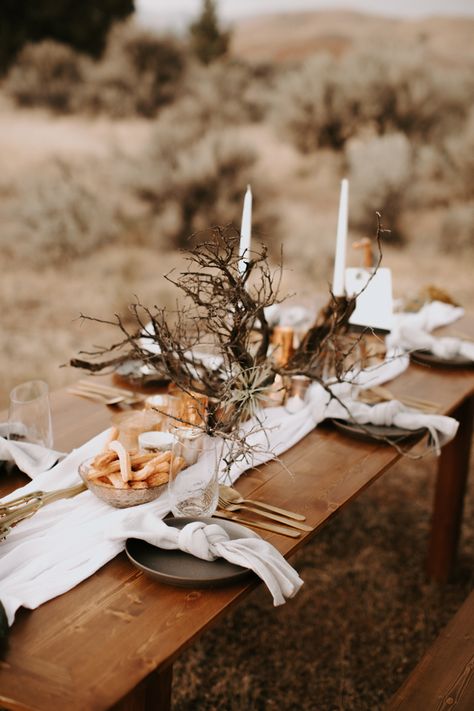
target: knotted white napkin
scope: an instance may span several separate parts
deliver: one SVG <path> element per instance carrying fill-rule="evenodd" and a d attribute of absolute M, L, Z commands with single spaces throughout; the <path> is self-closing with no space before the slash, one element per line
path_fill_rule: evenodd
<path fill-rule="evenodd" d="M 269 543 L 259 538 L 244 538 L 231 540 L 226 531 L 218 524 L 207 525 L 198 521 L 187 524 L 181 530 L 168 526 L 151 513 L 136 518 L 134 522 L 126 521 L 116 533 L 109 533 L 110 538 L 122 541 L 128 537 L 140 539 L 160 548 L 171 549 L 178 549 L 205 560 L 212 561 L 219 557 L 223 558 L 232 563 L 252 570 L 263 580 L 272 595 L 275 606 L 283 604 L 287 598 L 293 597 L 303 584 L 302 580 L 281 554 Z"/>
<path fill-rule="evenodd" d="M 8 430 L 9 424 L 0 424 L 0 460 L 14 462 L 18 468 L 32 479 L 42 472 L 52 467 L 58 460 L 64 456 L 62 453 L 51 450 L 39 445 L 26 442 L 7 439 Z"/>
<path fill-rule="evenodd" d="M 462 356 L 474 362 L 474 343 L 453 337 L 434 337 L 429 333 L 434 329 L 440 326 L 449 324 L 461 317 L 464 313 L 464 309 L 438 301 L 434 301 L 427 304 L 418 313 L 405 313 L 395 314 L 393 331 L 387 337 L 386 342 L 388 347 L 397 348 L 403 351 L 426 350 L 441 358 L 448 359 L 457 356 Z"/>
<path fill-rule="evenodd" d="M 424 413 L 408 407 L 396 400 L 389 401 L 371 405 L 364 403 L 357 399 L 357 389 L 346 383 L 341 383 L 331 387 L 333 398 L 327 391 L 324 395 L 314 392 L 310 398 L 310 404 L 313 409 L 313 417 L 318 418 L 324 412 L 325 417 L 345 420 L 363 425 L 368 424 L 383 426 L 394 426 L 409 430 L 414 430 L 425 428 L 429 431 L 431 441 L 438 456 L 442 446 L 455 437 L 459 424 L 454 418 L 433 414 Z"/>

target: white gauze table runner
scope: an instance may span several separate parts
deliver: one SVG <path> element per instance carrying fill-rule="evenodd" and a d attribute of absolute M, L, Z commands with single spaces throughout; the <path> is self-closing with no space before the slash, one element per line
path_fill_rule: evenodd
<path fill-rule="evenodd" d="M 13 622 L 16 610 L 21 606 L 33 609 L 48 600 L 69 590 L 88 577 L 123 550 L 126 538 L 154 536 L 152 521 L 156 521 L 158 535 L 161 520 L 170 510 L 166 491 L 158 500 L 130 509 L 114 509 L 87 491 L 71 499 L 56 501 L 15 527 L 0 547 L 0 598 L 6 610 L 9 623 Z M 354 375 L 355 386 L 341 383 L 332 387 L 336 400 L 321 385 L 313 384 L 308 391 L 305 407 L 291 415 L 282 407 L 265 409 L 259 414 L 260 426 L 252 419 L 242 427 L 255 449 L 251 461 L 239 461 L 232 466 L 230 476 L 233 482 L 247 469 L 263 463 L 281 454 L 306 436 L 315 426 L 328 417 L 348 419 L 348 411 L 360 423 L 394 424 L 413 430 L 426 425 L 440 446 L 454 437 L 459 423 L 451 418 L 414 412 L 395 401 L 371 406 L 356 401 L 357 388 L 373 387 L 395 378 L 407 368 L 410 359 L 405 355 L 393 358 L 390 351 L 385 362 Z M 101 451 L 107 438 L 107 430 L 72 452 L 55 467 L 36 476 L 35 480 L 14 492 L 6 500 L 38 489 L 51 490 L 75 484 L 79 481 L 78 467 L 81 462 Z M 296 590 L 301 582 L 290 575 L 283 585 Z M 432 327 L 442 325 L 438 309 L 435 315 L 438 320 Z"/>

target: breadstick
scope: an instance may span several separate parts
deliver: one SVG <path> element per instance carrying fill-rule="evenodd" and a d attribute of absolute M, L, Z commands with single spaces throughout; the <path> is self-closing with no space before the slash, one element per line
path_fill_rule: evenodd
<path fill-rule="evenodd" d="M 168 481 L 169 477 L 168 472 L 159 472 L 161 473 L 156 473 L 150 476 L 147 480 L 148 486 L 158 486 L 164 484 Z"/>
<path fill-rule="evenodd" d="M 128 452 L 121 443 L 116 440 L 109 443 L 109 448 L 117 453 L 118 455 L 120 466 L 120 471 L 123 482 L 127 483 L 131 476 L 131 467 L 130 456 Z"/>
<path fill-rule="evenodd" d="M 120 433 L 117 427 L 113 426 L 108 436 L 103 449 L 104 451 L 108 451 L 109 445 L 112 441 L 118 440 Z"/>
<path fill-rule="evenodd" d="M 100 470 L 91 467 L 87 473 L 87 479 L 92 480 L 96 479 L 100 479 L 104 474 L 104 472 Z"/>
<path fill-rule="evenodd" d="M 150 475 L 159 471 L 167 471 L 169 467 L 170 452 L 165 452 L 154 456 L 145 466 L 137 471 L 132 472 L 133 480 L 142 480 L 147 479 Z"/>
<path fill-rule="evenodd" d="M 119 474 L 112 474 L 108 476 L 108 477 L 114 487 L 120 489 L 126 489 L 130 488 L 128 484 L 128 482 L 124 482 Z"/>
<path fill-rule="evenodd" d="M 91 467 L 98 469 L 106 466 L 112 462 L 117 458 L 117 454 L 109 449 L 107 452 L 104 452 L 96 456 L 91 463 Z"/>

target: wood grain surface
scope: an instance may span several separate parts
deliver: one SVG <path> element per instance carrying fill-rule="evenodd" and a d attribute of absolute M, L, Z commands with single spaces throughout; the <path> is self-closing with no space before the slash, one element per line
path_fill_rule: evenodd
<path fill-rule="evenodd" d="M 386 711 L 420 711 L 425 709 L 435 711 L 472 711 L 474 707 L 474 592 L 472 592 L 456 615 L 442 632 L 403 685 L 391 700 Z"/>
<path fill-rule="evenodd" d="M 146 679 L 153 679 L 155 671 L 162 672 L 156 685 L 162 698 L 168 694 L 171 676 L 170 665 L 185 647 L 220 616 L 245 597 L 258 583 L 253 581 L 217 590 L 185 590 L 162 585 L 149 579 L 131 565 L 123 553 L 69 592 L 43 605 L 35 611 L 20 610 L 11 631 L 9 646 L 0 663 L 0 707 L 17 710 L 46 711 L 57 708 L 73 711 L 97 711 L 110 708 L 123 700 L 122 708 L 136 708 L 130 693 L 137 686 L 137 695 Z M 349 439 L 327 426 L 320 426 L 281 457 L 287 470 L 275 461 L 244 474 L 236 485 L 242 494 L 305 514 L 314 530 L 297 540 L 261 533 L 287 557 L 309 541 L 326 522 L 386 471 L 401 456 L 386 444 L 370 444 Z M 472 395 L 474 388 L 474 369 L 450 370 L 414 365 L 389 385 L 392 391 L 401 394 L 407 393 L 438 402 L 443 415 L 454 412 Z M 110 424 L 110 412 L 107 408 L 71 395 L 63 390 L 54 394 L 52 399 L 55 446 L 65 451 L 83 443 Z M 0 496 L 28 481 L 23 475 L 12 475 L 0 481 Z M 460 327 L 474 334 L 474 320 L 465 318 Z"/>

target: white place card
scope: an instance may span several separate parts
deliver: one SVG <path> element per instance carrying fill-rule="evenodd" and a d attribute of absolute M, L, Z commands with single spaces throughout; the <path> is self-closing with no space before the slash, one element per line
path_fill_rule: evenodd
<path fill-rule="evenodd" d="M 346 268 L 345 273 L 345 281 L 346 295 L 351 296 L 357 294 L 366 287 L 364 291 L 357 297 L 355 310 L 350 318 L 349 323 L 356 326 L 391 331 L 393 324 L 393 303 L 391 270 L 387 268 L 379 268 L 369 283 L 368 283 L 373 271 L 365 268 Z"/>

